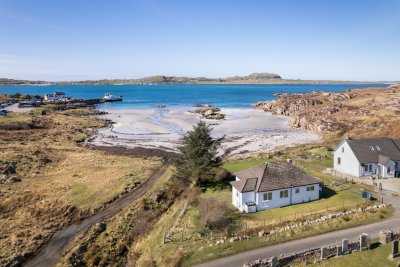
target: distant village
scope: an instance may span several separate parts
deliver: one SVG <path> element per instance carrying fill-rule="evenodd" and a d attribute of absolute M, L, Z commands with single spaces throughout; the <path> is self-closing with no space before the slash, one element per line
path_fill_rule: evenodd
<path fill-rule="evenodd" d="M 67 109 L 88 106 L 93 106 L 100 103 L 107 102 L 122 101 L 123 97 L 106 93 L 103 98 L 93 99 L 83 99 L 71 97 L 66 95 L 65 92 L 54 92 L 52 93 L 43 95 L 45 96 L 35 95 L 27 95 L 23 96 L 20 94 L 11 95 L 9 100 L 4 103 L 0 103 L 0 116 L 5 116 L 17 108 L 32 108 L 39 107 L 44 104 L 50 104 L 57 105 L 61 109 Z"/>

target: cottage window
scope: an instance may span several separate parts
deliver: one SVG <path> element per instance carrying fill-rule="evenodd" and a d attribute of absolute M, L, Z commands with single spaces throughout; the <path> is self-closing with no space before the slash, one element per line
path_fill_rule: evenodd
<path fill-rule="evenodd" d="M 307 189 L 307 191 L 314 191 L 314 186 L 308 186 Z"/>
<path fill-rule="evenodd" d="M 272 200 L 272 192 L 267 192 L 269 193 L 265 193 L 263 196 L 263 201 L 267 201 Z"/>
<path fill-rule="evenodd" d="M 284 190 L 280 191 L 280 198 L 287 198 L 288 196 L 288 190 Z"/>
<path fill-rule="evenodd" d="M 339 156 L 337 159 L 337 164 L 340 165 L 341 163 L 341 158 Z"/>
<path fill-rule="evenodd" d="M 295 191 L 295 193 L 299 193 L 300 192 L 300 188 L 296 188 Z"/>
<path fill-rule="evenodd" d="M 365 171 L 368 172 L 372 172 L 372 164 L 366 164 L 365 167 Z"/>
<path fill-rule="evenodd" d="M 345 148 L 343 146 L 342 149 L 342 153 L 344 153 Z"/>

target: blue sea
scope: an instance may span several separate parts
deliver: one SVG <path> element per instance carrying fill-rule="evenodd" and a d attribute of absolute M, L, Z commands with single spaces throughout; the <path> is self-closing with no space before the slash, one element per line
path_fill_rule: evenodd
<path fill-rule="evenodd" d="M 160 85 L 68 85 L 46 86 L 0 86 L 0 93 L 10 94 L 19 93 L 23 94 L 42 95 L 59 91 L 65 92 L 68 96 L 87 99 L 90 98 L 102 98 L 106 92 L 116 95 L 121 95 L 124 97 L 122 102 L 107 103 L 99 105 L 99 108 L 114 109 L 149 108 L 159 105 L 165 105 L 170 108 L 191 106 L 195 104 L 209 103 L 218 107 L 233 108 L 245 108 L 259 101 L 271 100 L 275 98 L 274 94 L 279 93 L 305 93 L 315 91 L 337 92 L 353 88 L 382 87 L 387 87 L 387 84 L 290 84 L 268 85 L 224 85 L 162 84 Z"/>

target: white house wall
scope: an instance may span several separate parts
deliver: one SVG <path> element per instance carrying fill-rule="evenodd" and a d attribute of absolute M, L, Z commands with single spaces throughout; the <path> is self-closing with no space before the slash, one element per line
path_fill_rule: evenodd
<path fill-rule="evenodd" d="M 241 207 L 240 202 L 241 204 L 240 199 L 240 194 L 238 190 L 236 190 L 233 186 L 232 188 L 232 204 L 236 207 L 240 209 Z"/>
<path fill-rule="evenodd" d="M 239 210 L 244 211 L 244 207 L 245 203 L 250 202 L 256 202 L 255 195 L 256 195 L 255 192 L 249 192 L 241 193 L 233 187 L 232 188 L 232 204 L 238 208 Z"/>
<path fill-rule="evenodd" d="M 394 177 L 395 169 L 395 163 L 392 161 L 388 161 L 386 165 L 384 166 L 383 167 L 383 176 L 386 177 Z M 388 173 L 388 169 L 390 168 L 390 173 Z"/>
<path fill-rule="evenodd" d="M 299 193 L 295 193 L 295 188 L 293 188 L 292 200 L 292 204 L 295 204 L 307 202 L 317 200 L 321 197 L 320 196 L 319 184 L 314 184 L 314 191 L 308 191 L 306 190 L 307 186 L 299 187 L 300 191 Z"/>
<path fill-rule="evenodd" d="M 295 188 L 291 188 L 287 189 L 288 191 L 288 198 L 280 198 L 280 191 L 285 189 L 265 192 L 261 192 L 257 193 L 257 200 L 256 202 L 257 206 L 257 210 L 264 210 L 272 208 L 280 207 L 307 202 L 317 200 L 320 198 L 319 193 L 319 184 L 314 184 L 314 191 L 307 191 L 307 186 L 295 187 L 300 189 L 299 193 L 295 193 Z M 272 200 L 267 201 L 263 201 L 264 194 L 272 191 Z"/>
<path fill-rule="evenodd" d="M 335 150 L 334 155 L 334 169 L 342 173 L 348 174 L 350 175 L 359 177 L 361 175 L 360 170 L 361 172 L 361 167 L 359 162 L 355 155 L 348 144 L 346 140 Z M 339 166 L 338 161 L 339 156 L 341 159 L 341 163 Z M 344 152 L 342 152 L 342 148 L 344 148 Z"/>

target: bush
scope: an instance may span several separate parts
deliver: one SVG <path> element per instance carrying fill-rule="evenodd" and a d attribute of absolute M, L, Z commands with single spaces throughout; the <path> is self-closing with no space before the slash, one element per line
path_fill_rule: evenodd
<path fill-rule="evenodd" d="M 215 170 L 215 174 L 214 179 L 216 181 L 220 181 L 229 180 L 231 177 L 232 176 L 230 172 L 223 168 L 219 168 Z"/>
<path fill-rule="evenodd" d="M 200 216 L 200 220 L 201 227 L 208 229 L 213 230 L 221 231 L 226 229 L 226 228 L 229 223 L 229 219 L 226 215 L 228 208 L 223 202 L 214 197 L 207 198 L 200 198 L 198 205 Z"/>

